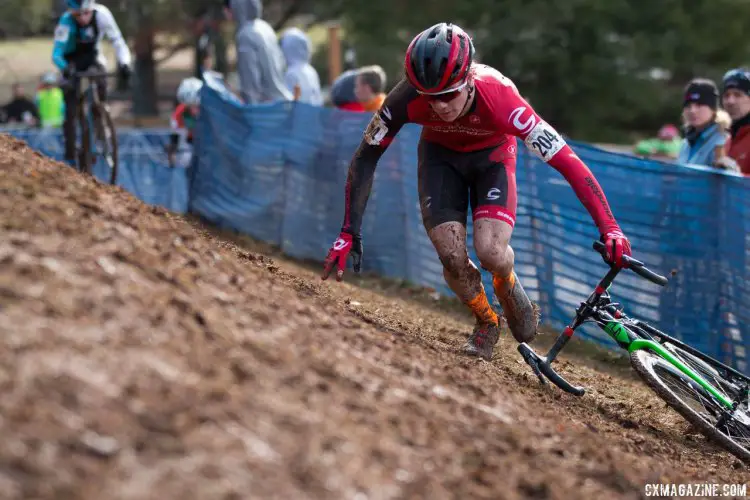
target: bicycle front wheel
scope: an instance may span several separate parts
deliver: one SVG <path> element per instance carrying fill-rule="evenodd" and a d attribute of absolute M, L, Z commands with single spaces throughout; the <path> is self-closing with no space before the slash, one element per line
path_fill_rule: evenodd
<path fill-rule="evenodd" d="M 745 462 L 750 463 L 750 411 L 747 400 L 741 402 L 731 416 L 728 416 L 729 411 L 724 405 L 685 374 L 654 352 L 644 349 L 640 349 L 631 353 L 630 358 L 633 368 L 656 394 L 706 436 Z M 670 351 L 686 365 L 692 369 L 730 400 L 736 400 L 743 389 L 734 381 L 722 379 L 720 372 L 714 369 L 707 363 L 676 346 L 670 345 Z"/>
<path fill-rule="evenodd" d="M 105 106 L 98 104 L 96 116 L 98 116 L 97 130 L 96 137 L 98 145 L 97 150 L 101 155 L 105 164 L 108 168 L 107 176 L 110 184 L 116 184 L 119 166 L 118 153 L 118 146 L 115 126 L 111 117 Z"/>
<path fill-rule="evenodd" d="M 79 127 L 79 135 L 80 145 L 77 154 L 78 171 L 91 175 L 92 173 L 91 135 L 88 117 L 88 107 L 86 103 L 85 93 L 79 99 L 77 111 L 77 119 Z"/>

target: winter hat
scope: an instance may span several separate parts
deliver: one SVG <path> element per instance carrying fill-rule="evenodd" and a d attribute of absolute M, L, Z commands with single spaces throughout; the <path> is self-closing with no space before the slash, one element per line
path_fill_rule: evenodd
<path fill-rule="evenodd" d="M 718 89 L 715 83 L 711 79 L 696 78 L 689 82 L 685 89 L 683 107 L 687 106 L 690 103 L 695 103 L 705 105 L 714 110 L 718 108 L 719 94 Z"/>

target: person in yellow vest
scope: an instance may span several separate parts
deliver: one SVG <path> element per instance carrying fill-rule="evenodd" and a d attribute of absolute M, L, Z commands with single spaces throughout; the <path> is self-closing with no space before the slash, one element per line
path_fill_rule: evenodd
<path fill-rule="evenodd" d="M 63 93 L 58 84 L 58 78 L 56 72 L 48 71 L 42 77 L 40 86 L 36 94 L 35 99 L 40 118 L 42 128 L 54 128 L 61 127 L 64 120 L 65 112 L 65 102 Z"/>
<path fill-rule="evenodd" d="M 386 85 L 386 76 L 384 70 L 378 65 L 361 67 L 357 72 L 354 91 L 355 95 L 366 111 L 373 112 L 377 112 L 380 108 L 384 101 L 386 96 L 384 92 Z"/>

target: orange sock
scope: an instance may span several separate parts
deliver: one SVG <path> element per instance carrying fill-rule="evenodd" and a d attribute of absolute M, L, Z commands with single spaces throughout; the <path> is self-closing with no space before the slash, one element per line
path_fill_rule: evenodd
<path fill-rule="evenodd" d="M 516 281 L 515 273 L 511 271 L 510 275 L 504 278 L 497 275 L 493 274 L 493 285 L 495 293 L 499 300 L 507 297 L 514 286 Z"/>
<path fill-rule="evenodd" d="M 497 315 L 491 307 L 483 287 L 479 294 L 478 294 L 466 304 L 471 310 L 477 319 L 482 323 L 494 324 L 497 325 L 499 321 Z"/>

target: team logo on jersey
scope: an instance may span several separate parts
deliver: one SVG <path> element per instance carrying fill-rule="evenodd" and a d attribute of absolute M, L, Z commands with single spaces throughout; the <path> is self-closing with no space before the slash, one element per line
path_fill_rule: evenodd
<path fill-rule="evenodd" d="M 89 26 L 82 31 L 83 38 L 89 40 L 94 38 L 95 34 L 93 27 Z"/>
<path fill-rule="evenodd" d="M 348 242 L 342 238 L 338 238 L 334 243 L 333 246 L 334 250 L 341 250 L 347 246 Z"/>
<path fill-rule="evenodd" d="M 487 200 L 495 200 L 499 199 L 502 193 L 500 189 L 493 187 L 488 192 L 486 196 Z"/>
<path fill-rule="evenodd" d="M 512 122 L 513 126 L 517 128 L 520 132 L 524 134 L 529 132 L 535 127 L 536 123 L 536 119 L 532 114 L 524 121 L 522 121 L 522 117 L 527 109 L 524 105 L 516 108 L 511 112 L 509 120 Z"/>

